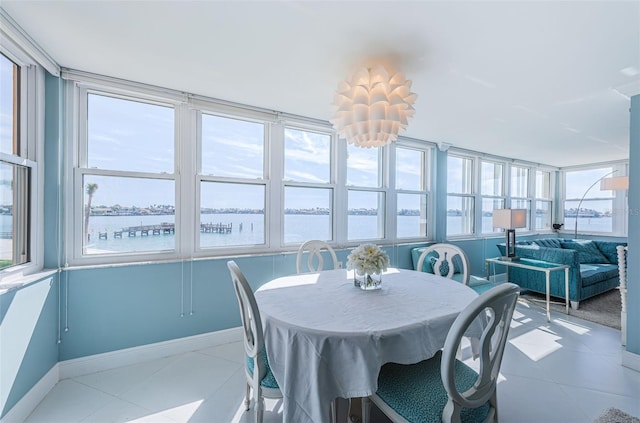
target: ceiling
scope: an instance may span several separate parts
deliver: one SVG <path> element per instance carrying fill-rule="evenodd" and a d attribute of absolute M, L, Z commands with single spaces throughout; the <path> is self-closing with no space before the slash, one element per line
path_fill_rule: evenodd
<path fill-rule="evenodd" d="M 381 63 L 391 69 L 403 71 L 417 94 L 416 113 L 402 135 L 486 153 L 560 167 L 628 159 L 629 141 L 629 87 L 640 86 L 640 1 L 505 2 L 363 1 L 342 2 L 310 1 L 253 2 L 235 1 L 50 1 L 2 0 L 3 9 L 62 67 L 106 75 L 293 114 L 325 120 L 331 118 L 333 96 L 339 83 L 359 67 Z"/>

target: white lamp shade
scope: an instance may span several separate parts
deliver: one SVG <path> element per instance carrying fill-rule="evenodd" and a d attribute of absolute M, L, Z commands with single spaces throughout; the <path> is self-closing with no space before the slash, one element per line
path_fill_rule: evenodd
<path fill-rule="evenodd" d="M 600 189 L 604 191 L 605 190 L 625 190 L 629 188 L 629 180 L 628 176 L 621 176 L 619 177 L 615 177 L 605 178 L 601 180 Z"/>
<path fill-rule="evenodd" d="M 330 120 L 337 132 L 338 136 L 359 147 L 380 147 L 396 140 L 400 131 L 405 129 L 409 118 L 413 116 L 415 112 L 413 105 L 417 94 L 410 92 L 411 81 L 405 79 L 404 75 L 400 72 L 390 75 L 383 66 L 379 65 L 372 68 L 361 68 L 349 79 L 339 84 L 333 103 L 334 109 L 334 117 Z"/>
<path fill-rule="evenodd" d="M 493 211 L 493 227 L 496 228 L 511 229 L 522 228 L 526 227 L 526 217 L 527 209 L 498 209 Z"/>

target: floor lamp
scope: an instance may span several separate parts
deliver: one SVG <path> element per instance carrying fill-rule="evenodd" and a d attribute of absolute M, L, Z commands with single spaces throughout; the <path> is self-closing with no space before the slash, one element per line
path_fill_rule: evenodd
<path fill-rule="evenodd" d="M 617 172 L 619 170 L 615 170 L 604 175 L 598 179 L 586 190 L 578 204 L 575 215 L 575 220 L 574 239 L 578 239 L 578 219 L 579 215 L 580 207 L 583 201 L 590 190 L 599 182 L 601 183 L 600 190 L 619 190 L 628 189 L 629 183 L 628 176 L 607 178 L 609 176 Z"/>
<path fill-rule="evenodd" d="M 493 211 L 493 228 L 505 228 L 505 256 L 501 257 L 502 260 L 507 261 L 516 261 L 520 259 L 515 254 L 515 228 L 526 228 L 526 209 L 498 209 Z"/>

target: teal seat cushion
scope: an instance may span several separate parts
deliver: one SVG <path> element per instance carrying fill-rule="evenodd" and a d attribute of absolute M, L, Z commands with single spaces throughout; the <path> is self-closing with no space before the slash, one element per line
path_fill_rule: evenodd
<path fill-rule="evenodd" d="M 570 240 L 561 242 L 562 248 L 574 250 L 578 252 L 578 259 L 580 264 L 591 263 L 609 263 L 609 261 L 601 252 L 593 241 L 589 240 Z"/>
<path fill-rule="evenodd" d="M 619 270 L 617 265 L 607 264 L 580 264 L 580 273 L 583 287 L 589 286 L 600 282 L 619 277 Z"/>
<path fill-rule="evenodd" d="M 470 275 L 469 285 L 473 290 L 479 294 L 483 293 L 494 287 L 495 285 L 487 279 L 472 275 Z"/>
<path fill-rule="evenodd" d="M 448 396 L 442 383 L 440 371 L 442 353 L 439 352 L 432 358 L 413 365 L 402 365 L 394 363 L 390 363 L 383 366 L 378 377 L 378 391 L 375 393 L 400 415 L 410 422 L 415 423 L 441 423 L 442 413 L 447 402 Z M 460 361 L 456 361 L 455 370 L 456 385 L 459 391 L 463 392 L 472 387 L 478 376 L 475 371 Z M 476 409 L 461 408 L 461 422 L 482 422 L 487 416 L 490 409 L 488 403 Z"/>
<path fill-rule="evenodd" d="M 260 385 L 266 388 L 280 389 L 279 388 L 278 384 L 271 370 L 267 359 L 266 354 L 262 354 L 263 360 L 267 370 L 265 375 L 261 381 L 260 380 Z M 254 362 L 253 358 L 247 356 L 246 359 L 247 367 L 251 375 L 253 375 L 254 367 Z"/>

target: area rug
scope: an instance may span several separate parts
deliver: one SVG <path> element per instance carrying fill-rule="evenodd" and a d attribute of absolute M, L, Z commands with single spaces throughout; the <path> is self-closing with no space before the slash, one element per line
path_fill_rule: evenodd
<path fill-rule="evenodd" d="M 605 412 L 593 421 L 593 423 L 640 423 L 640 419 L 636 417 L 630 415 L 616 408 L 608 408 Z"/>
<path fill-rule="evenodd" d="M 578 310 L 570 309 L 570 315 L 617 329 L 621 329 L 621 304 L 620 293 L 618 289 L 613 289 L 597 296 L 581 301 Z M 545 308 L 545 295 L 536 293 L 531 291 L 522 291 L 520 299 L 540 307 Z M 564 303 L 554 303 L 552 297 L 551 310 L 565 313 L 565 307 Z"/>

